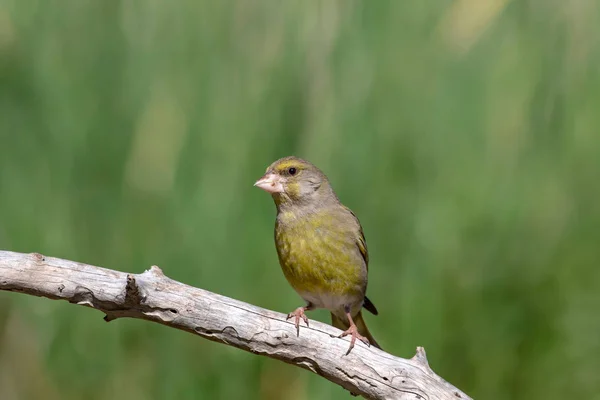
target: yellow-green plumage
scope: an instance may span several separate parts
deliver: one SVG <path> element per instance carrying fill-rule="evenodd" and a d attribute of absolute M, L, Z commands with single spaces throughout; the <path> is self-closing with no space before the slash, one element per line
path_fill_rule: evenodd
<path fill-rule="evenodd" d="M 277 218 L 275 230 L 275 242 L 282 269 L 287 279 L 295 290 L 302 293 L 311 292 L 316 294 L 323 293 L 329 296 L 336 295 L 340 296 L 351 295 L 362 296 L 366 288 L 366 267 L 361 265 L 360 254 L 356 244 L 355 227 L 349 226 L 343 220 L 345 216 L 338 211 L 326 208 L 317 210 L 298 217 L 290 212 L 280 213 Z"/>
<path fill-rule="evenodd" d="M 268 168 L 265 177 L 270 177 L 268 181 L 271 185 L 261 184 L 262 188 L 271 193 L 278 210 L 275 228 L 275 242 L 281 267 L 286 278 L 291 285 L 307 303 L 307 309 L 316 308 L 326 308 L 331 312 L 333 325 L 341 329 L 349 329 L 348 313 L 350 314 L 360 334 L 368 338 L 372 345 L 379 347 L 370 334 L 362 317 L 361 310 L 363 306 L 376 314 L 376 309 L 365 296 L 367 286 L 368 256 L 365 239 L 359 221 L 350 209 L 341 204 L 323 173 L 314 166 L 306 161 L 293 157 L 288 157 L 277 161 Z"/>

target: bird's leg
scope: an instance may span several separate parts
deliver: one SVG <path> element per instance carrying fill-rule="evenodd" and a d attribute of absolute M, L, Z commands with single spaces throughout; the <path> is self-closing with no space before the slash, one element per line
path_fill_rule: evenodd
<path fill-rule="evenodd" d="M 364 344 L 370 347 L 370 343 L 368 339 L 360 334 L 356 325 L 353 320 L 350 312 L 350 308 L 346 306 L 345 309 L 346 313 L 350 326 L 345 332 L 338 336 L 338 338 L 342 338 L 346 336 L 351 335 L 351 339 L 349 348 L 345 355 L 349 355 L 354 346 L 357 339 L 361 340 Z"/>
<path fill-rule="evenodd" d="M 305 311 L 309 311 L 314 309 L 315 308 L 313 304 L 309 302 L 307 302 L 306 306 L 302 307 L 299 307 L 294 311 L 288 314 L 286 320 L 287 320 L 293 317 L 295 318 L 295 325 L 297 332 L 297 336 L 299 336 L 299 323 L 300 319 L 302 319 L 308 327 L 309 325 L 308 319 L 306 315 L 305 316 Z"/>

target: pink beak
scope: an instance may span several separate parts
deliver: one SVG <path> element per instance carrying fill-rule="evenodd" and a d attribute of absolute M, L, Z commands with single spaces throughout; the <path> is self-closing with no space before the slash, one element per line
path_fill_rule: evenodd
<path fill-rule="evenodd" d="M 271 194 L 278 193 L 282 193 L 284 190 L 282 185 L 280 181 L 280 177 L 276 175 L 271 173 L 272 174 L 267 174 L 255 182 L 254 186 L 262 189 Z"/>

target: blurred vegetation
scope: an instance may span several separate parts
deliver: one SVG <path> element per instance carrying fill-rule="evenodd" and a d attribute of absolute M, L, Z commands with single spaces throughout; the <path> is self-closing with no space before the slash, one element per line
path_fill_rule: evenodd
<path fill-rule="evenodd" d="M 417 345 L 425 346 L 434 371 L 478 399 L 600 399 L 600 249 L 600 132 L 600 5 L 593 1 L 524 0 L 390 1 L 179 1 L 31 0 L 0 0 L 0 249 L 35 252 L 138 273 L 156 263 L 173 279 L 286 313 L 302 303 L 280 272 L 272 239 L 275 210 L 271 198 L 251 185 L 274 159 L 293 154 L 312 160 L 328 174 L 341 200 L 356 212 L 364 227 L 371 255 L 369 295 L 381 313 L 367 319 L 373 333 L 389 352 L 411 358 Z M 0 292 L 0 384 L 3 399 L 304 399 L 349 398 L 344 390 L 305 371 L 142 321 L 119 320 L 107 325 L 97 312 L 64 303 Z M 312 318 L 328 321 L 327 312 L 316 311 Z"/>

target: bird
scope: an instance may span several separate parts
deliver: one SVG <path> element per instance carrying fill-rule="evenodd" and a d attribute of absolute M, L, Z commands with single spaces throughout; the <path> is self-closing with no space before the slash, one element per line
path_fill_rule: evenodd
<path fill-rule="evenodd" d="M 350 354 L 357 339 L 368 346 L 372 345 L 381 349 L 366 326 L 362 313 L 362 307 L 378 316 L 377 307 L 366 297 L 369 256 L 362 227 L 354 212 L 340 202 L 325 174 L 312 163 L 294 156 L 289 156 L 277 160 L 268 167 L 264 175 L 253 185 L 271 194 L 277 209 L 274 237 L 279 261 L 285 277 L 292 287 L 307 304 L 286 315 L 288 320 L 293 317 L 297 337 L 300 333 L 300 319 L 310 326 L 305 312 L 318 308 L 327 309 L 331 314 L 332 325 L 344 331 L 339 337 L 350 336 L 350 344 L 346 355 Z"/>

